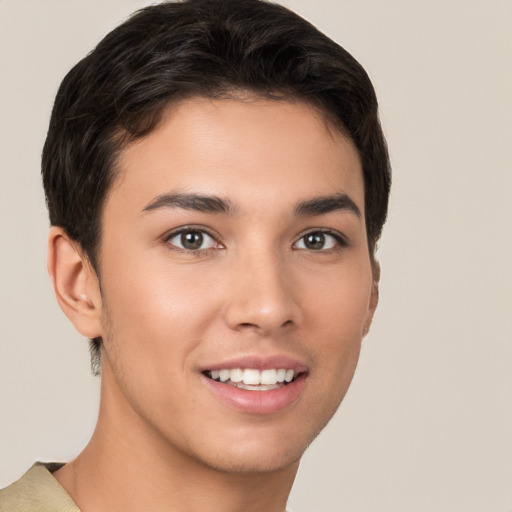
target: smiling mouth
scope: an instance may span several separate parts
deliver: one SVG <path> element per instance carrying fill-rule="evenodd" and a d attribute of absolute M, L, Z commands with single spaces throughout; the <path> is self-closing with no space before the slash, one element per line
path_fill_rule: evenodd
<path fill-rule="evenodd" d="M 215 381 L 241 389 L 252 391 L 268 391 L 281 388 L 295 381 L 301 374 L 291 369 L 278 368 L 261 370 L 248 368 L 244 369 L 238 368 L 232 369 L 208 370 L 202 373 L 207 377 Z"/>

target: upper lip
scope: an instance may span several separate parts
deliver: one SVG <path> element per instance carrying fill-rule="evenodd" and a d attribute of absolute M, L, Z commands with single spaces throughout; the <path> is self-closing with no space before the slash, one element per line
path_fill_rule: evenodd
<path fill-rule="evenodd" d="M 259 370 L 272 369 L 290 369 L 294 370 L 296 374 L 301 373 L 308 372 L 309 368 L 307 364 L 297 359 L 283 355 L 272 355 L 268 356 L 256 355 L 247 355 L 228 359 L 221 362 L 216 362 L 210 365 L 207 365 L 201 368 L 201 372 L 216 370 L 241 368 L 242 369 L 255 369 Z"/>

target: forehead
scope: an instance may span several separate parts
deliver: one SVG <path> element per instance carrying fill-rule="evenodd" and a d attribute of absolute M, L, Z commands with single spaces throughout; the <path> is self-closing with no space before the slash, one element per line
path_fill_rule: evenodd
<path fill-rule="evenodd" d="M 350 193 L 362 212 L 364 208 L 364 188 L 359 154 L 353 143 L 328 121 L 326 116 L 316 108 L 302 101 L 274 100 L 257 98 L 235 99 L 219 99 L 191 98 L 169 106 L 156 129 L 147 136 L 130 144 L 121 154 L 117 163 L 118 176 L 106 204 L 115 198 L 117 203 L 125 202 L 142 207 L 142 203 L 158 193 L 179 192 L 196 192 L 229 196 L 233 201 L 242 203 L 260 198 L 264 202 L 282 200 L 284 196 L 315 196 L 334 192 Z"/>

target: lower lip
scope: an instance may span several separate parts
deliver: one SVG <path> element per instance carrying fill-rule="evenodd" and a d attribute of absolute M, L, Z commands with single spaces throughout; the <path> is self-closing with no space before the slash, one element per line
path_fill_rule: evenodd
<path fill-rule="evenodd" d="M 219 382 L 204 376 L 203 379 L 216 396 L 227 405 L 240 411 L 252 414 L 270 414 L 278 412 L 285 409 L 293 404 L 298 400 L 304 389 L 306 380 L 306 374 L 301 374 L 296 380 L 277 389 L 266 391 L 250 391 Z"/>

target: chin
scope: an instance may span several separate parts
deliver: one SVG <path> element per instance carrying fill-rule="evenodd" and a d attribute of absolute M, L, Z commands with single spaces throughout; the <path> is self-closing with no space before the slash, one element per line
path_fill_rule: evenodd
<path fill-rule="evenodd" d="M 312 431 L 306 432 L 302 431 L 298 432 L 288 429 L 284 432 L 277 432 L 269 428 L 260 429 L 256 432 L 240 432 L 234 433 L 226 432 L 220 442 L 214 442 L 207 447 L 203 444 L 196 453 L 196 460 L 211 468 L 224 473 L 249 474 L 282 472 L 292 467 L 296 470 L 302 456 L 307 448 L 321 431 L 318 427 Z"/>
<path fill-rule="evenodd" d="M 256 453 L 241 453 L 225 455 L 221 457 L 216 457 L 209 460 L 202 459 L 202 463 L 218 472 L 229 474 L 237 474 L 241 475 L 277 473 L 288 469 L 296 465 L 297 467 L 304 450 L 294 450 L 289 453 Z"/>

